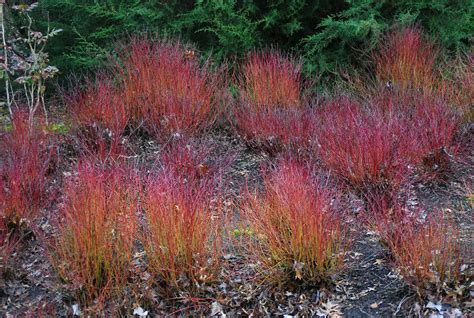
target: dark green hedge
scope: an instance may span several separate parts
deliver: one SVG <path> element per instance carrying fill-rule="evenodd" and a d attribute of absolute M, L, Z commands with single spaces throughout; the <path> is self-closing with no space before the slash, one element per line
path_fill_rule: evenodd
<path fill-rule="evenodd" d="M 162 0 L 41 0 L 37 18 L 43 28 L 49 20 L 52 27 L 61 28 L 66 31 L 52 41 L 49 49 L 53 65 L 57 65 L 64 73 L 91 69 L 101 64 L 113 47 L 116 40 L 138 32 L 147 32 L 176 37 L 195 43 L 200 51 L 212 53 L 217 60 L 238 57 L 253 48 L 273 46 L 300 54 L 306 58 L 306 69 L 313 72 L 324 73 L 333 71 L 337 65 L 357 62 L 356 57 L 374 47 L 384 31 L 394 24 L 418 24 L 448 52 L 455 53 L 471 47 L 474 31 L 473 10 L 474 4 L 472 0 L 305 0 L 277 0 L 273 1 L 251 0 Z"/>

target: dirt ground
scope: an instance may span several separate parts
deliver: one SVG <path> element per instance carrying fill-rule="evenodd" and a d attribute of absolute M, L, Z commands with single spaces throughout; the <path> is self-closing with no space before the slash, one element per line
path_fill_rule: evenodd
<path fill-rule="evenodd" d="M 334 285 L 325 288 L 288 286 L 279 288 L 260 284 L 256 278 L 256 266 L 245 257 L 244 253 L 229 239 L 224 256 L 220 281 L 213 286 L 203 287 L 202 295 L 198 298 L 184 294 L 171 300 L 160 298 L 150 282 L 150 278 L 144 267 L 143 255 L 138 245 L 132 270 L 133 287 L 126 291 L 124 298 L 109 306 L 109 316 L 133 316 L 134 310 L 136 318 L 148 310 L 148 316 L 221 316 L 234 317 L 238 316 L 331 317 L 407 317 L 411 316 L 442 317 L 470 317 L 473 313 L 472 289 L 470 302 L 453 306 L 441 303 L 439 299 L 429 299 L 421 301 L 390 265 L 389 255 L 379 242 L 376 234 L 357 222 L 357 214 L 353 213 L 348 221 L 353 237 L 353 243 L 346 257 L 346 267 L 340 275 L 334 278 Z M 57 208 L 57 202 L 47 211 L 43 211 L 45 216 L 37 223 L 38 230 L 24 238 L 24 243 L 17 246 L 11 258 L 11 267 L 5 278 L 0 280 L 0 315 L 4 317 L 43 316 L 71 316 L 81 310 L 65 285 L 57 277 L 48 262 L 45 241 L 52 231 L 51 221 Z M 474 188 L 474 176 L 473 149 L 464 152 L 454 160 L 454 172 L 444 184 L 427 184 L 415 183 L 412 190 L 414 199 L 426 208 L 435 207 L 442 208 L 453 216 L 462 229 L 462 236 L 469 250 L 468 265 L 472 267 L 473 212 L 464 192 L 467 186 Z M 208 137 L 215 141 L 214 160 L 229 152 L 234 156 L 233 164 L 227 169 L 225 178 L 228 183 L 228 196 L 231 201 L 238 201 L 242 187 L 247 181 L 250 187 L 260 185 L 259 168 L 262 163 L 274 160 L 267 155 L 248 148 L 240 140 L 225 132 L 220 132 Z M 150 140 L 130 140 L 134 154 L 132 159 L 139 163 L 150 164 L 160 150 L 159 146 Z M 62 183 L 61 179 L 71 171 L 74 161 L 65 161 L 60 166 L 62 171 L 58 175 L 57 185 Z M 75 152 L 70 146 L 63 145 L 60 149 L 65 156 Z M 238 212 L 230 222 L 237 222 Z"/>

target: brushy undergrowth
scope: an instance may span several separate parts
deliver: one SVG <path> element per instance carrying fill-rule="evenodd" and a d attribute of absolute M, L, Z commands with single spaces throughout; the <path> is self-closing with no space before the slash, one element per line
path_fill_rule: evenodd
<path fill-rule="evenodd" d="M 384 191 L 399 188 L 404 181 L 409 172 L 410 155 L 413 141 L 410 136 L 410 132 L 402 117 L 397 112 L 389 110 L 384 111 L 361 104 L 346 97 L 342 97 L 322 106 L 318 113 L 320 121 L 317 134 L 318 150 L 318 155 L 323 164 L 348 184 L 360 192 L 371 191 Z"/>
<path fill-rule="evenodd" d="M 473 52 L 458 57 L 449 61 L 442 61 L 439 47 L 427 39 L 420 28 L 408 27 L 402 29 L 397 29 L 387 34 L 377 49 L 373 52 L 372 56 L 375 67 L 375 77 L 379 83 L 388 87 L 392 90 L 402 93 L 409 91 L 415 91 L 435 99 L 442 99 L 446 103 L 460 112 L 467 119 L 473 116 L 469 106 L 472 102 L 474 94 L 472 82 L 474 78 L 474 69 L 472 68 Z M 368 84 L 361 83 L 360 87 Z"/>
<path fill-rule="evenodd" d="M 238 81 L 241 98 L 247 103 L 251 105 L 255 112 L 266 108 L 297 108 L 302 106 L 303 79 L 301 73 L 301 65 L 289 57 L 282 54 L 276 51 L 269 51 L 265 52 L 254 52 L 249 54 L 243 66 L 241 74 Z"/>
<path fill-rule="evenodd" d="M 455 140 L 455 134 L 460 123 L 460 115 L 442 100 L 421 94 L 409 92 L 401 93 L 386 91 L 368 101 L 358 102 L 355 98 L 343 97 L 337 98 L 322 105 L 316 112 L 318 120 L 315 130 L 315 137 L 317 144 L 317 154 L 323 165 L 335 172 L 341 179 L 361 193 L 374 191 L 390 193 L 405 184 L 416 167 L 424 180 L 443 180 L 450 173 L 452 160 L 458 149 Z"/>
<path fill-rule="evenodd" d="M 6 272 L 8 267 L 9 261 L 12 251 L 14 245 L 12 240 L 11 231 L 7 223 L 6 218 L 2 215 L 0 215 L 0 278 Z"/>
<path fill-rule="evenodd" d="M 114 84 L 109 75 L 103 74 L 98 74 L 95 81 L 87 81 L 84 88 L 75 90 L 67 96 L 67 101 L 69 105 L 70 113 L 74 123 L 83 129 L 90 129 L 94 128 L 101 132 L 107 131 L 114 136 L 119 136 L 123 134 L 130 121 L 130 113 L 126 106 L 124 98 L 120 87 Z"/>
<path fill-rule="evenodd" d="M 101 72 L 94 81 L 88 80 L 82 89 L 78 88 L 66 95 L 66 100 L 69 107 L 69 115 L 73 123 L 73 133 L 72 135 L 79 152 L 84 156 L 96 158 L 97 161 L 104 162 L 111 160 L 116 160 L 126 153 L 123 141 L 126 132 L 131 121 L 131 115 L 129 110 L 126 106 L 122 90 L 118 85 L 114 84 L 111 76 Z"/>
<path fill-rule="evenodd" d="M 337 194 L 315 175 L 313 170 L 309 167 L 289 159 L 280 160 L 276 168 L 264 171 L 264 190 L 253 192 L 247 190 L 242 210 L 242 214 L 250 230 L 248 249 L 250 257 L 254 256 L 266 280 L 282 283 L 291 281 L 310 284 L 318 284 L 327 283 L 343 266 L 344 256 L 348 246 L 348 239 L 341 212 L 338 205 Z"/>
<path fill-rule="evenodd" d="M 210 133 L 227 119 L 234 130 L 249 146 L 280 156 L 274 166 L 262 168 L 262 187 L 256 190 L 245 188 L 238 216 L 246 231 L 237 231 L 247 260 L 253 262 L 264 280 L 287 287 L 329 284 L 344 267 L 344 259 L 351 243 L 339 185 L 359 196 L 365 204 L 365 213 L 356 214 L 357 220 L 378 231 L 383 246 L 389 251 L 391 263 L 422 298 L 436 294 L 445 297 L 465 297 L 465 252 L 460 242 L 460 229 L 441 212 L 428 213 L 401 203 L 415 182 L 450 181 L 459 146 L 458 139 L 472 94 L 472 55 L 451 65 L 440 60 L 439 49 L 414 26 L 388 33 L 372 56 L 373 72 L 348 79 L 353 95 L 340 94 L 340 89 L 310 98 L 310 82 L 302 76 L 302 62 L 276 50 L 254 51 L 246 56 L 233 85 L 228 87 L 226 66 L 217 67 L 210 58 L 204 61 L 193 48 L 178 41 L 133 37 L 129 44 L 118 49 L 111 68 L 65 96 L 73 129 L 69 137 L 77 140 L 79 163 L 61 162 L 74 169 L 72 176 L 67 174 L 49 252 L 51 261 L 60 277 L 74 293 L 86 312 L 101 311 L 121 297 L 134 277 L 130 271 L 143 265 L 152 278 L 145 283 L 166 299 L 192 299 L 209 293 L 209 286 L 222 278 L 224 243 L 226 208 L 230 206 L 223 185 L 231 153 L 214 156 Z M 33 225 L 54 197 L 48 183 L 54 167 L 54 148 L 47 128 L 40 120 L 29 126 L 27 113 L 17 111 L 10 126 L 0 133 L 0 146 L 5 150 L 0 157 L 0 273 L 4 271 L 18 237 L 14 231 L 22 224 Z M 143 163 L 141 174 L 124 162 Z M 132 265 L 135 248 L 143 250 Z M 438 69 L 443 65 L 450 65 L 446 74 Z"/>
<path fill-rule="evenodd" d="M 11 129 L 0 134 L 0 145 L 2 149 L 0 167 L 0 214 L 6 221 L 9 227 L 17 227 L 23 224 L 32 224 L 39 215 L 42 209 L 47 207 L 54 194 L 48 192 L 48 184 L 53 167 L 53 157 L 54 153 L 53 144 L 45 128 L 39 120 L 30 128 L 28 120 L 28 112 L 17 111 L 14 115 Z"/>
<path fill-rule="evenodd" d="M 50 253 L 53 264 L 59 275 L 76 292 L 77 296 L 86 307 L 94 305 L 100 308 L 111 297 L 119 297 L 127 284 L 132 258 L 137 225 L 136 215 L 138 202 L 139 184 L 136 174 L 128 168 L 97 166 L 89 162 L 80 162 L 78 166 L 78 173 L 77 178 L 69 180 L 65 188 L 64 199 L 57 225 L 58 234 L 54 239 Z"/>
<path fill-rule="evenodd" d="M 249 54 L 238 77 L 239 96 L 233 111 L 231 121 L 235 123 L 235 127 L 238 133 L 242 135 L 248 144 L 265 149 L 271 154 L 275 154 L 283 150 L 289 150 L 300 152 L 307 150 L 311 147 L 313 126 L 313 113 L 307 106 L 306 86 L 301 73 L 301 65 L 296 61 L 276 51 L 255 52 Z"/>
<path fill-rule="evenodd" d="M 176 134 L 195 135 L 206 131 L 212 127 L 220 115 L 224 102 L 224 94 L 222 89 L 226 87 L 226 80 L 222 68 L 213 68 L 210 60 L 200 63 L 193 50 L 180 42 L 160 40 L 154 41 L 144 38 L 134 38 L 130 45 L 123 49 L 121 55 L 121 64 L 117 66 L 117 70 L 120 74 L 123 97 L 135 123 L 143 122 L 145 127 L 152 133 L 169 135 Z"/>
<path fill-rule="evenodd" d="M 389 33 L 381 43 L 373 58 L 375 62 L 375 74 L 377 79 L 383 83 L 389 83 L 398 90 L 404 91 L 408 89 L 416 90 L 416 89 L 428 92 L 436 88 L 436 83 L 435 64 L 437 61 L 438 53 L 434 45 L 424 38 L 420 30 L 413 28 L 406 28 L 401 30 L 397 30 Z"/>
<path fill-rule="evenodd" d="M 227 82 L 224 66 L 216 67 L 210 59 L 202 63 L 191 48 L 178 41 L 134 37 L 128 44 L 118 47 L 119 57 L 114 64 L 111 72 L 99 74 L 94 81 L 86 82 L 85 88 L 76 90 L 68 98 L 72 117 L 89 139 L 106 137 L 116 144 L 123 132 L 143 129 L 163 141 L 174 135 L 194 136 L 202 134 L 212 128 L 220 118 L 228 100 L 225 89 Z"/>
<path fill-rule="evenodd" d="M 263 149 L 270 154 L 274 155 L 284 151 L 291 151 L 300 154 L 308 153 L 314 146 L 314 141 L 315 117 L 313 111 L 305 108 L 291 109 L 266 109 L 255 112 L 251 108 L 243 106 L 238 108 L 234 113 L 234 118 L 236 122 L 237 132 L 243 137 L 247 144 L 256 149 Z"/>
<path fill-rule="evenodd" d="M 205 162 L 206 154 L 210 150 L 203 145 L 192 144 L 185 141 L 180 141 L 168 147 L 161 159 L 161 166 L 157 166 L 146 181 L 146 192 L 142 203 L 145 219 L 145 229 L 140 236 L 148 259 L 149 271 L 156 277 L 158 285 L 163 293 L 170 295 L 182 290 L 194 293 L 199 293 L 203 286 L 215 281 L 219 272 L 222 252 L 221 246 L 223 218 L 219 167 Z"/>
<path fill-rule="evenodd" d="M 433 211 L 423 212 L 420 208 L 410 209 L 406 204 L 402 204 L 400 200 L 394 199 L 388 204 L 382 200 L 371 206 L 369 218 L 380 234 L 382 243 L 388 248 L 392 259 L 392 265 L 401 275 L 409 285 L 415 289 L 419 296 L 423 298 L 432 295 L 446 297 L 446 301 L 455 302 L 466 297 L 469 288 L 467 282 L 473 277 L 465 263 L 465 255 L 467 251 L 461 243 L 459 229 L 442 211 Z"/>

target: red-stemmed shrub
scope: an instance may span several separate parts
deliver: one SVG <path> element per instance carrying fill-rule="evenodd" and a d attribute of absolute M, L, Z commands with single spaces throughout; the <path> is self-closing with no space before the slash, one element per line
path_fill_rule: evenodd
<path fill-rule="evenodd" d="M 46 207 L 51 198 L 51 193 L 48 193 L 48 176 L 52 167 L 52 144 L 46 131 L 39 122 L 34 123 L 32 127 L 29 126 L 28 113 L 18 110 L 13 116 L 12 127 L 10 131 L 3 132 L 0 136 L 0 146 L 3 152 L 0 156 L 0 187 L 2 187 L 2 194 L 0 204 L 0 213 L 9 225 L 15 227 L 25 222 L 33 222 L 37 217 L 41 209 Z"/>
<path fill-rule="evenodd" d="M 458 106 L 460 106 L 464 119 L 468 122 L 474 121 L 474 110 L 472 106 L 472 102 L 474 99 L 474 78 L 474 50 L 470 50 L 472 51 L 459 61 L 461 62 L 455 62 L 455 79 L 453 84 L 447 86 L 451 86 L 447 91 L 447 101 L 451 104 Z"/>
<path fill-rule="evenodd" d="M 194 292 L 199 292 L 199 287 L 215 280 L 220 265 L 221 243 L 222 212 L 219 174 L 215 167 L 207 165 L 204 160 L 205 148 L 180 142 L 168 149 L 161 163 L 150 176 L 146 184 L 146 194 L 142 201 L 145 218 L 145 229 L 141 237 L 142 242 L 148 259 L 149 271 L 155 275 L 164 293 L 168 294 L 183 290 Z"/>
<path fill-rule="evenodd" d="M 234 117 L 237 132 L 241 135 L 250 146 L 263 149 L 269 153 L 274 154 L 286 150 L 292 151 L 297 153 L 306 152 L 314 146 L 314 115 L 312 110 L 303 108 L 293 109 L 283 109 L 273 108 L 263 109 L 255 112 L 252 107 L 242 106 L 234 111 Z"/>
<path fill-rule="evenodd" d="M 95 81 L 86 81 L 84 89 L 74 91 L 66 95 L 70 115 L 74 125 L 74 136 L 79 149 L 83 156 L 92 157 L 101 162 L 104 162 L 110 159 L 115 160 L 127 152 L 122 142 L 127 127 L 131 120 L 131 115 L 129 110 L 126 105 L 121 87 L 113 83 L 110 75 L 103 74 L 99 74 Z"/>
<path fill-rule="evenodd" d="M 98 74 L 96 81 L 87 81 L 84 89 L 72 93 L 67 96 L 68 104 L 74 123 L 84 130 L 94 128 L 100 131 L 106 131 L 112 135 L 122 135 L 126 127 L 130 120 L 130 113 L 126 106 L 122 89 L 118 85 L 114 85 L 112 80 L 106 74 Z"/>
<path fill-rule="evenodd" d="M 266 52 L 254 52 L 249 55 L 243 67 L 239 82 L 240 93 L 242 98 L 256 111 L 268 108 L 296 108 L 302 106 L 303 83 L 301 73 L 301 64 L 291 60 L 290 58 L 276 51 L 268 51 Z"/>
<path fill-rule="evenodd" d="M 78 177 L 68 181 L 65 189 L 64 198 L 57 227 L 57 234 L 52 245 L 51 256 L 54 265 L 61 278 L 72 286 L 81 301 L 86 307 L 95 304 L 102 306 L 108 297 L 120 295 L 127 282 L 133 251 L 134 238 L 137 224 L 136 219 L 138 200 L 139 183 L 135 174 L 128 168 L 113 166 L 94 166 L 89 162 L 83 162 L 78 165 Z"/>
<path fill-rule="evenodd" d="M 388 109 L 384 110 L 368 105 L 362 105 L 348 98 L 342 97 L 322 106 L 318 113 L 320 120 L 317 133 L 318 147 L 318 154 L 324 166 L 328 168 L 343 180 L 360 192 L 376 192 L 380 193 L 396 189 L 403 183 L 409 172 L 410 157 L 412 153 L 412 139 L 405 118 L 397 111 Z"/>
<path fill-rule="evenodd" d="M 430 97 L 443 99 L 448 105 L 462 112 L 463 117 L 469 119 L 473 113 L 470 107 L 474 96 L 474 91 L 472 83 L 474 79 L 474 72 L 472 67 L 473 57 L 472 52 L 464 57 L 459 57 L 446 63 L 437 65 L 439 49 L 428 39 L 423 36 L 420 27 L 409 27 L 388 33 L 378 49 L 373 55 L 373 60 L 375 64 L 375 75 L 377 80 L 391 90 L 402 92 L 411 91 L 416 91 Z M 357 86 L 361 92 L 367 91 L 375 93 L 363 84 Z M 449 71 L 443 73 L 440 69 Z"/>
<path fill-rule="evenodd" d="M 264 171 L 264 190 L 255 192 L 247 191 L 245 200 L 241 211 L 244 219 L 248 223 L 250 238 L 250 253 L 256 257 L 266 278 L 288 281 L 297 281 L 313 284 L 324 283 L 343 266 L 343 261 L 348 242 L 343 223 L 343 219 L 335 191 L 331 190 L 321 179 L 317 177 L 312 169 L 291 159 L 280 160 L 277 167 Z"/>
<path fill-rule="evenodd" d="M 300 152 L 309 148 L 312 142 L 313 114 L 305 105 L 304 84 L 301 74 L 301 65 L 274 50 L 260 53 L 252 52 L 247 58 L 238 81 L 240 95 L 233 112 L 233 120 L 237 131 L 251 146 L 262 148 L 271 153 L 275 153 L 285 150 Z"/>
<path fill-rule="evenodd" d="M 124 99 L 131 112 L 132 116 L 136 122 L 144 122 L 146 127 L 153 133 L 169 135 L 177 133 L 182 134 L 196 134 L 208 129 L 214 124 L 220 113 L 222 101 L 222 89 L 225 85 L 225 81 L 220 70 L 212 71 L 210 60 L 201 65 L 194 54 L 187 54 L 187 49 L 182 43 L 169 41 L 154 41 L 135 38 L 127 48 L 123 50 L 122 59 L 123 66 L 118 67 L 121 74 Z"/>
<path fill-rule="evenodd" d="M 383 83 L 391 82 L 391 84 L 395 89 L 403 91 L 407 89 L 420 90 L 424 92 L 430 92 L 436 89 L 436 76 L 434 68 L 438 54 L 437 50 L 433 44 L 423 37 L 421 30 L 415 27 L 409 27 L 401 30 L 397 30 L 390 33 L 380 42 L 381 44 L 377 51 L 374 53 L 375 71 L 376 78 Z"/>
<path fill-rule="evenodd" d="M 161 168 L 168 171 L 172 174 L 181 179 L 190 180 L 190 182 L 195 182 L 204 177 L 209 178 L 218 173 L 217 169 L 221 168 L 215 157 L 213 160 L 213 164 L 210 163 L 210 159 L 214 145 L 207 143 L 199 142 L 184 138 L 174 140 L 163 149 L 158 162 Z"/>
<path fill-rule="evenodd" d="M 413 286 L 417 287 L 420 291 L 432 288 L 430 284 L 435 285 L 438 290 L 445 284 L 455 284 L 460 277 L 460 268 L 462 264 L 461 250 L 461 246 L 458 241 L 459 235 L 458 231 L 454 226 L 444 219 L 442 215 L 437 217 L 430 216 L 423 224 L 416 224 L 413 220 L 405 223 L 403 226 L 404 235 L 400 236 L 396 236 L 388 240 L 389 248 L 394 258 L 395 264 L 400 271 L 403 277 Z"/>
<path fill-rule="evenodd" d="M 11 221 L 5 213 L 5 210 L 0 210 L 0 279 L 8 270 L 9 266 L 9 260 L 15 246 L 20 240 L 20 236 L 16 233 L 12 227 Z M 9 199 L 5 188 L 0 187 L 0 202 L 4 202 L 4 201 Z M 0 168 L 0 176 L 1 174 L 1 166 Z"/>
<path fill-rule="evenodd" d="M 372 99 L 371 106 L 381 112 L 387 114 L 393 113 L 398 114 L 401 123 L 406 126 L 406 134 L 409 134 L 412 141 L 411 146 L 411 150 L 408 156 L 412 164 L 420 164 L 423 178 L 426 179 L 440 179 L 446 176 L 450 169 L 451 156 L 456 153 L 457 149 L 455 141 L 455 135 L 460 122 L 460 114 L 452 107 L 450 107 L 442 97 L 434 97 L 428 94 L 424 94 L 416 92 L 391 92 L 387 91 Z"/>
<path fill-rule="evenodd" d="M 443 72 L 441 72 L 437 82 L 437 90 L 435 93 L 437 97 L 443 98 L 448 105 L 459 111 L 466 122 L 472 121 L 474 114 L 472 103 L 474 99 L 474 85 L 472 84 L 474 81 L 474 51 L 455 58 L 440 66 Z"/>
<path fill-rule="evenodd" d="M 416 147 L 415 149 L 422 158 L 422 165 L 426 173 L 424 173 L 425 177 L 434 178 L 443 178 L 447 176 L 450 171 L 452 155 L 456 153 L 457 148 L 455 144 L 455 135 L 460 122 L 460 116 L 455 113 L 454 109 L 440 99 L 425 97 L 415 97 L 415 103 L 414 114 L 411 128 L 413 129 L 413 137 L 416 142 Z"/>
<path fill-rule="evenodd" d="M 380 233 L 382 242 L 389 250 L 393 259 L 393 264 L 409 285 L 415 288 L 418 293 L 422 297 L 433 294 L 440 294 L 450 289 L 456 289 L 459 283 L 464 279 L 461 267 L 463 259 L 462 254 L 463 249 L 459 240 L 459 231 L 451 221 L 447 220 L 444 214 L 440 212 L 432 212 L 424 217 L 420 209 L 410 209 L 405 205 L 393 199 L 390 205 L 380 201 L 372 212 L 369 217 Z"/>
<path fill-rule="evenodd" d="M 107 131 L 100 131 L 95 128 L 93 128 L 87 131 L 79 130 L 73 136 L 75 143 L 78 147 L 78 151 L 81 157 L 86 157 L 99 163 L 121 162 L 127 155 L 127 138 L 122 136 L 109 134 Z"/>

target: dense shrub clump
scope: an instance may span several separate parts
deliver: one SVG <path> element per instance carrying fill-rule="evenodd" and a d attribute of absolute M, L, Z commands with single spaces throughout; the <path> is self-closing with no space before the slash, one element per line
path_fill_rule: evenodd
<path fill-rule="evenodd" d="M 41 0 L 40 8 L 49 13 L 40 15 L 38 19 L 45 29 L 48 23 L 52 27 L 64 29 L 63 33 L 51 43 L 50 49 L 53 65 L 68 71 L 91 69 L 106 61 L 115 39 L 142 31 L 158 32 L 164 35 L 180 36 L 186 41 L 193 41 L 201 51 L 210 52 L 221 61 L 225 58 L 244 55 L 253 48 L 263 48 L 273 45 L 287 51 L 294 50 L 306 57 L 305 68 L 318 73 L 332 74 L 338 66 L 356 62 L 360 52 L 367 53 L 377 45 L 385 32 L 393 25 L 408 25 L 417 23 L 444 48 L 457 53 L 471 45 L 473 30 L 471 0 L 443 1 L 378 1 L 368 0 L 347 2 L 343 0 L 318 2 L 308 1 L 267 2 L 263 1 L 196 1 L 192 0 L 159 2 L 154 0 L 127 3 L 117 0 L 102 2 L 87 0 L 60 1 L 56 0 Z"/>
<path fill-rule="evenodd" d="M 95 81 L 88 81 L 82 90 L 77 90 L 67 96 L 67 100 L 70 108 L 70 112 L 74 123 L 85 130 L 95 129 L 99 133 L 106 131 L 113 136 L 119 136 L 123 134 L 131 119 L 130 111 L 126 106 L 123 94 L 119 86 L 115 85 L 110 77 L 105 74 L 100 74 Z"/>
<path fill-rule="evenodd" d="M 162 157 L 162 166 L 152 173 L 146 183 L 146 193 L 142 202 L 145 218 L 145 230 L 140 236 L 148 259 L 149 271 L 155 275 L 158 284 L 166 294 L 184 290 L 199 292 L 199 288 L 216 280 L 220 266 L 221 246 L 221 233 L 223 222 L 220 187 L 220 179 L 217 166 L 207 166 L 204 160 L 207 150 L 203 145 L 197 145 L 184 142 L 179 142 L 166 149 L 167 154 Z"/>
<path fill-rule="evenodd" d="M 146 39 L 134 39 L 130 45 L 123 53 L 122 58 L 123 68 L 118 65 L 122 81 L 121 86 L 126 104 L 135 122 L 143 121 L 146 128 L 155 133 L 176 134 L 192 134 L 207 130 L 214 124 L 220 113 L 223 102 L 222 88 L 226 85 L 223 73 L 211 69 L 210 60 L 201 65 L 195 56 L 193 50 L 178 42 L 164 41 L 153 41 Z"/>
<path fill-rule="evenodd" d="M 445 295 L 451 290 L 457 289 L 457 297 L 463 298 L 467 292 L 466 288 L 461 286 L 464 281 L 469 278 L 469 274 L 466 268 L 462 268 L 465 251 L 461 243 L 459 230 L 446 214 L 439 211 L 429 211 L 426 217 L 421 209 L 409 208 L 406 202 L 394 199 L 389 206 L 385 200 L 380 200 L 368 210 L 371 223 L 379 232 L 382 243 L 387 247 L 391 254 L 392 266 L 398 270 L 408 284 L 414 288 L 421 297 L 429 295 Z"/>
<path fill-rule="evenodd" d="M 425 91 L 436 88 L 435 77 L 435 65 L 438 55 L 436 50 L 433 45 L 428 40 L 424 39 L 422 34 L 418 29 L 412 28 L 407 28 L 400 31 L 397 30 L 387 35 L 385 40 L 381 42 L 380 48 L 376 52 L 374 57 L 376 78 L 383 83 L 390 82 L 397 90 L 418 89 Z"/>
<path fill-rule="evenodd" d="M 11 226 L 16 227 L 23 223 L 31 223 L 39 216 L 41 209 L 46 207 L 51 199 L 53 193 L 48 193 L 48 189 L 53 161 L 53 145 L 44 127 L 38 120 L 33 127 L 29 127 L 28 112 L 17 111 L 14 115 L 10 131 L 3 132 L 0 136 L 0 146 L 2 150 L 0 157 L 0 209 L 1 217 Z"/>
<path fill-rule="evenodd" d="M 257 51 L 249 54 L 244 64 L 240 81 L 240 91 L 242 99 L 247 103 L 251 104 L 255 110 L 259 110 L 267 108 L 298 108 L 302 106 L 302 98 L 303 84 L 301 72 L 301 65 L 280 53 L 272 51 L 258 53 Z"/>
<path fill-rule="evenodd" d="M 132 299 L 139 316 L 149 301 L 162 304 L 213 301 L 212 312 L 220 311 L 221 297 L 235 296 L 225 288 L 235 288 L 241 276 L 227 284 L 227 274 L 235 268 L 247 275 L 289 287 L 327 287 L 343 267 L 352 238 L 349 234 L 349 210 L 354 210 L 354 220 L 377 234 L 391 264 L 420 296 L 466 297 L 464 254 L 459 229 L 446 213 L 428 212 L 413 197 L 417 196 L 418 183 L 450 181 L 460 145 L 457 136 L 470 133 L 459 129 L 470 115 L 472 88 L 472 54 L 457 60 L 443 61 L 443 49 L 421 32 L 421 24 L 428 24 L 424 16 L 420 25 L 394 29 L 381 38 L 389 20 L 410 22 L 413 13 L 402 15 L 401 8 L 437 9 L 446 7 L 414 4 L 364 1 L 311 5 L 304 1 L 290 2 L 291 18 L 279 2 L 271 5 L 251 2 L 185 2 L 180 7 L 173 1 L 143 10 L 142 3 L 96 4 L 89 8 L 70 0 L 64 7 L 84 8 L 85 17 L 100 11 L 110 28 L 100 28 L 100 38 L 82 38 L 83 43 L 95 42 L 89 49 L 107 57 L 109 68 L 80 83 L 64 96 L 72 131 L 65 139 L 77 141 L 70 157 L 55 166 L 53 153 L 70 147 L 53 148 L 51 126 L 18 109 L 0 134 L 0 233 L 0 275 L 5 271 L 11 254 L 25 224 L 34 229 L 32 237 L 49 243 L 49 259 L 62 281 L 72 291 L 85 314 L 109 313 Z M 208 50 L 216 43 L 226 43 L 213 58 L 180 41 L 136 34 L 110 54 L 105 43 L 117 21 L 129 21 L 133 30 L 141 28 L 130 16 L 161 23 L 174 12 L 182 12 L 179 19 L 166 24 L 192 38 L 199 32 L 214 35 L 203 42 Z M 319 92 L 303 69 L 315 66 L 330 71 L 348 50 L 345 45 L 353 42 L 360 49 L 365 36 L 374 41 L 362 49 L 371 56 L 364 73 L 345 73 L 346 81 Z M 254 45 L 280 30 L 279 42 L 292 42 L 290 35 L 305 37 L 306 56 L 326 57 L 336 39 L 345 39 L 332 58 L 306 62 L 276 49 L 260 49 Z M 262 150 L 271 155 L 258 176 L 251 175 L 256 187 L 245 187 L 240 195 L 226 189 L 224 179 L 234 186 L 255 162 L 246 159 L 266 158 Z M 229 81 L 227 63 L 217 65 L 214 60 L 250 47 L 254 49 L 241 60 L 235 58 L 233 83 Z M 323 7 L 336 15 L 317 17 L 318 30 L 309 29 L 305 8 Z M 233 217 L 246 230 L 234 229 L 235 242 L 228 236 L 227 217 Z M 245 159 L 229 168 L 234 145 Z M 52 185 L 65 185 L 59 201 L 54 200 Z M 465 29 L 460 29 L 454 46 L 461 46 Z M 243 142 L 257 150 L 250 154 L 242 148 Z M 63 170 L 52 183 L 51 177 L 58 166 Z M 388 11 L 398 13 L 395 18 L 386 17 Z M 56 2 L 44 0 L 41 5 L 50 6 Z M 195 20 L 210 15 L 213 21 Z M 227 255 L 229 249 L 244 255 Z M 210 285 L 223 280 L 218 289 Z M 164 17 L 152 15 L 158 9 Z M 243 244 L 234 250 L 232 243 Z M 194 22 L 185 28 L 184 21 Z M 456 84 L 464 88 L 457 93 Z M 235 196 L 242 200 L 234 205 Z"/>
<path fill-rule="evenodd" d="M 0 155 L 0 278 L 6 272 L 12 252 L 14 247 L 18 245 L 26 234 L 36 229 L 36 222 L 42 214 L 43 210 L 49 206 L 54 197 L 54 192 L 51 188 L 52 178 L 54 167 L 54 145 L 51 137 L 40 120 L 35 120 L 30 127 L 29 114 L 18 109 L 14 114 L 11 126 L 5 131 L 0 133 L 0 147 L 2 151 Z"/>
<path fill-rule="evenodd" d="M 11 238 L 11 231 L 7 223 L 6 218 L 2 215 L 0 219 L 0 277 L 5 273 L 8 266 L 9 257 L 11 256 L 12 249 L 14 244 Z"/>
<path fill-rule="evenodd" d="M 393 110 L 384 111 L 380 109 L 363 105 L 348 98 L 341 98 L 324 105 L 319 112 L 320 124 L 317 134 L 318 148 L 318 155 L 324 165 L 332 170 L 343 180 L 360 192 L 371 191 L 380 192 L 389 191 L 389 189 L 398 189 L 404 181 L 409 172 L 410 155 L 412 150 L 413 141 L 410 135 L 409 128 L 401 115 Z"/>
<path fill-rule="evenodd" d="M 193 51 L 177 41 L 154 40 L 143 38 L 133 38 L 131 43 L 120 49 L 121 59 L 108 74 L 101 74 L 92 82 L 87 82 L 84 89 L 76 91 L 68 97 L 72 117 L 79 128 L 83 138 L 90 142 L 89 148 L 98 148 L 98 140 L 104 142 L 104 138 L 109 143 L 111 152 L 119 152 L 121 137 L 128 131 L 143 129 L 157 138 L 162 140 L 173 136 L 189 136 L 200 135 L 214 126 L 226 104 L 226 78 L 222 68 L 214 69 L 210 61 L 200 64 Z"/>
<path fill-rule="evenodd" d="M 111 76 L 104 73 L 98 75 L 95 81 L 88 80 L 82 89 L 76 88 L 66 96 L 70 117 L 73 123 L 73 134 L 79 147 L 80 152 L 84 155 L 89 157 L 93 157 L 102 162 L 112 159 L 117 159 L 126 152 L 122 142 L 131 121 L 131 116 L 130 111 L 127 107 L 120 87 L 113 83 Z"/>
<path fill-rule="evenodd" d="M 54 266 L 62 279 L 72 286 L 77 293 L 78 298 L 87 306 L 97 305 L 101 307 L 110 296 L 120 296 L 127 283 L 132 258 L 137 225 L 136 215 L 137 211 L 139 183 L 134 173 L 126 168 L 114 167 L 95 167 L 94 163 L 84 162 L 78 165 L 78 177 L 68 181 L 65 189 L 63 205 L 61 209 L 57 226 L 58 232 L 52 244 L 51 255 Z"/>
<path fill-rule="evenodd" d="M 250 253 L 256 257 L 266 279 L 272 280 L 297 281 L 312 284 L 326 283 L 331 276 L 339 271 L 343 265 L 344 256 L 348 243 L 341 212 L 338 207 L 337 194 L 331 190 L 316 176 L 311 168 L 290 160 L 281 160 L 276 168 L 264 172 L 264 190 L 253 193 L 248 190 L 242 210 L 251 232 L 255 237 L 250 238 Z"/>
<path fill-rule="evenodd" d="M 238 78 L 239 96 L 232 113 L 236 129 L 251 146 L 262 147 L 271 153 L 276 153 L 282 150 L 294 150 L 298 152 L 310 149 L 313 125 L 313 113 L 307 106 L 306 85 L 301 74 L 301 65 L 287 56 L 275 51 L 259 52 L 254 52 L 249 55 Z"/>

